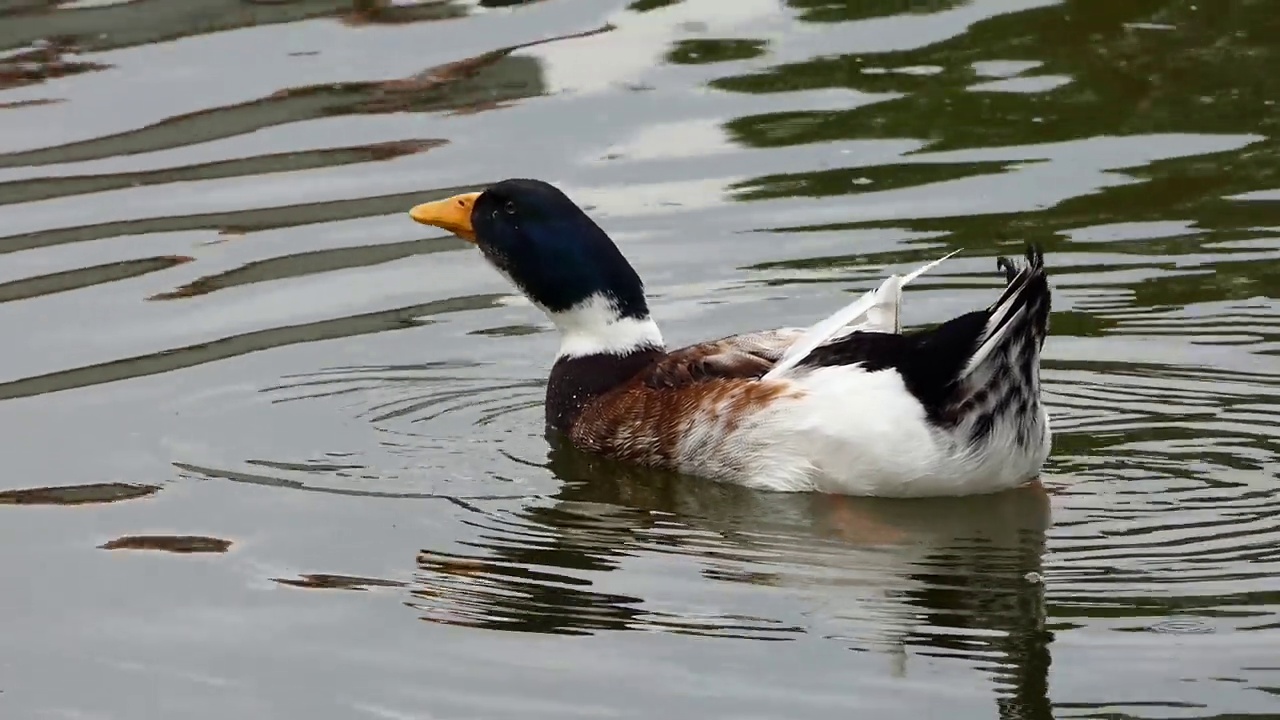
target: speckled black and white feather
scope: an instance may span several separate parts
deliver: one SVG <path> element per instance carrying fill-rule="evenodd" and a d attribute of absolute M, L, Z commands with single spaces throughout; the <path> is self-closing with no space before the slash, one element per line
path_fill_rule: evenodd
<path fill-rule="evenodd" d="M 1008 285 L 1004 293 L 989 309 L 975 348 L 962 369 L 939 419 L 948 424 L 959 442 L 967 444 L 969 455 L 1006 459 L 1040 467 L 1048 454 L 1051 440 L 1048 416 L 1041 402 L 1040 356 L 1048 331 L 1051 297 L 1042 254 L 1038 248 L 1030 247 L 1026 253 L 1026 263 L 1021 269 L 1005 257 L 998 258 L 997 266 L 1005 272 Z"/>
<path fill-rule="evenodd" d="M 1037 446 L 1043 442 L 1045 427 L 1041 421 L 1039 365 L 1040 353 L 1047 335 L 1050 310 L 1050 294 L 1041 251 L 1030 247 L 1026 254 L 1027 265 L 1020 269 L 1005 257 L 998 258 L 998 267 L 1005 271 L 1008 285 L 1000 299 L 991 306 L 976 348 L 961 372 L 951 402 L 944 412 L 949 420 L 967 431 L 969 440 L 976 444 L 991 441 L 998 432 L 1008 432 L 1009 441 L 1021 446 Z"/>

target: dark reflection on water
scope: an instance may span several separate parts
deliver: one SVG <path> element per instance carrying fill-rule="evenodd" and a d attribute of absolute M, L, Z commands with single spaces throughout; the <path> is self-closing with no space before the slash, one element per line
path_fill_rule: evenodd
<path fill-rule="evenodd" d="M 924 138 L 929 154 L 973 148 L 1019 147 L 1018 165 L 1059 156 L 1043 144 L 1082 139 L 1165 133 L 1203 133 L 1242 136 L 1237 149 L 1109 168 L 1120 181 L 1032 211 L 957 213 L 935 218 L 825 224 L 816 230 L 890 226 L 920 231 L 947 231 L 943 241 L 951 248 L 988 249 L 1000 238 L 1034 239 L 1060 251 L 1085 227 L 1162 221 L 1186 223 L 1184 231 L 1150 239 L 1136 227 L 1106 246 L 1109 251 L 1153 256 L 1204 253 L 1206 244 L 1274 237 L 1280 218 L 1280 200 L 1234 200 L 1237 194 L 1280 185 L 1280 145 L 1275 137 L 1280 80 L 1262 69 L 1278 62 L 1280 19 L 1269 2 L 1198 3 L 1185 0 L 1105 4 L 1075 1 L 987 18 L 952 39 L 912 50 L 827 57 L 774 67 L 764 72 L 718 78 L 712 85 L 735 92 L 772 93 L 840 87 L 871 93 L 901 93 L 900 97 L 849 110 L 740 116 L 727 124 L 736 141 L 757 146 L 781 146 L 869 137 Z M 967 164 L 947 158 L 934 165 L 924 158 L 896 173 L 884 166 L 765 176 L 742 185 L 741 200 L 782 195 L 829 195 L 872 192 L 955 177 Z M 1275 263 L 1222 263 L 1216 282 L 1189 282 L 1175 272 L 1155 280 L 1195 292 L 1195 301 L 1253 297 L 1268 287 Z M 983 88 L 983 80 L 1006 75 L 1061 78 L 1069 82 L 1041 92 Z M 984 71 L 981 64 L 1024 64 L 1023 69 Z M 1152 297 L 1143 306 L 1167 304 L 1174 298 Z M 929 10 L 943 10 L 949 3 L 928 3 Z M 915 182 L 903 182 L 908 173 L 922 174 Z M 902 68 L 930 68 L 922 75 Z"/>
<path fill-rule="evenodd" d="M 159 217 L 72 227 L 0 237 L 0 254 L 49 247 L 71 243 L 82 243 L 133 235 L 168 233 L 196 230 L 215 230 L 224 235 L 242 235 L 246 233 L 318 223 L 354 219 L 400 211 L 405 203 L 431 195 L 431 191 L 371 198 L 260 209 L 175 217 Z M 442 197 L 472 188 L 449 188 L 434 192 Z M 453 241 L 453 247 L 461 247 L 461 241 Z"/>
<path fill-rule="evenodd" d="M 1050 515 L 1049 498 L 1040 484 L 999 495 L 951 501 L 910 502 L 808 495 L 783 496 L 628 467 L 557 444 L 549 454 L 550 468 L 565 483 L 549 503 L 467 521 L 479 530 L 479 539 L 462 543 L 469 553 L 420 552 L 412 605 L 428 621 L 491 629 L 539 633 L 578 634 L 611 630 L 656 631 L 762 640 L 784 640 L 821 630 L 789 617 L 763 617 L 730 612 L 682 613 L 651 608 L 645 597 L 594 590 L 602 573 L 621 572 L 632 558 L 670 554 L 695 558 L 706 581 L 782 588 L 801 597 L 812 594 L 852 611 L 860 600 L 877 623 L 851 632 L 824 635 L 855 650 L 898 652 L 917 647 L 924 655 L 964 658 L 985 666 L 1006 686 L 1001 717 L 1050 718 L 1047 681 L 1052 634 L 1046 629 L 1042 558 Z"/>
<path fill-rule="evenodd" d="M 0 399 L 25 397 L 165 372 L 283 346 L 419 326 L 431 323 L 430 315 L 485 307 L 498 296 L 476 296 L 458 298 L 354 316 L 253 332 L 194 345 L 166 350 L 160 353 L 63 371 L 0 384 Z"/>
<path fill-rule="evenodd" d="M 536 96 L 545 91 L 537 62 L 529 58 L 510 56 L 515 51 L 554 41 L 593 35 L 604 30 L 594 30 L 534 41 L 487 52 L 479 56 L 425 69 L 408 77 L 375 82 L 330 83 L 282 89 L 269 96 L 225 107 L 202 110 L 166 119 L 157 124 L 120 134 L 35 151 L 0 154 L 0 168 L 83 161 L 155 151 L 227 138 L 284 124 L 356 114 L 450 111 L 457 113 L 473 113 L 502 107 L 508 101 Z M 344 164 L 342 155 L 330 152 L 327 165 Z M 374 152 L 371 160 L 385 159 L 385 152 Z M 184 168 L 189 173 L 198 172 L 197 168 Z M 206 167 L 203 173 L 216 178 Z"/>
<path fill-rule="evenodd" d="M 150 300 L 172 300 L 203 295 L 219 290 L 259 282 L 266 282 L 339 270 L 386 263 L 413 256 L 457 249 L 457 240 L 432 238 L 379 245 L 325 250 L 294 254 L 250 263 L 225 272 L 199 278 L 171 291 L 150 296 Z"/>
<path fill-rule="evenodd" d="M 450 0 L 421 3 L 401 8 L 386 0 L 211 0 L 193 0 L 175 5 L 164 0 L 131 0 L 117 3 L 85 3 L 84 7 L 72 9 L 59 2 L 16 2 L 0 5 L 0 50 L 17 47 L 51 37 L 68 39 L 85 50 L 103 50 L 158 42 L 199 33 L 210 33 L 253 26 L 293 22 L 313 18 L 335 16 L 354 24 L 377 22 L 396 23 L 450 19 L 465 15 L 464 5 Z"/>
<path fill-rule="evenodd" d="M 358 146 L 330 148 L 301 152 L 272 154 L 236 160 L 217 161 L 189 166 L 146 172 L 35 179 L 0 184 L 0 205 L 134 187 L 282 172 L 295 172 L 309 169 L 375 161 L 390 160 L 439 147 L 447 141 L 436 139 L 409 139 Z"/>
<path fill-rule="evenodd" d="M 158 272 L 195 259 L 189 256 L 163 256 L 124 261 L 25 278 L 0 284 L 0 303 L 33 298 L 55 293 L 71 291 L 104 283 L 127 279 L 151 272 Z"/>

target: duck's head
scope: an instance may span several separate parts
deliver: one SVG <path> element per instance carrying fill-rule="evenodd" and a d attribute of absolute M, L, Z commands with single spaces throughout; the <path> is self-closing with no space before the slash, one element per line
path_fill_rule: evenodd
<path fill-rule="evenodd" d="M 418 223 L 439 227 L 477 245 L 487 260 L 551 318 L 562 334 L 561 357 L 600 354 L 626 354 L 638 350 L 662 347 L 662 337 L 649 314 L 643 282 L 608 235 L 559 189 L 539 180 L 511 179 L 494 184 L 481 192 L 463 194 L 413 207 L 409 215 Z"/>

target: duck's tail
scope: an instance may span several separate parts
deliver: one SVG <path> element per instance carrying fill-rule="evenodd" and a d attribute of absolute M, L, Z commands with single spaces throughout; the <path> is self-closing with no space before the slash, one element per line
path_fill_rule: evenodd
<path fill-rule="evenodd" d="M 1027 370 L 1038 363 L 1039 354 L 1047 334 L 1050 309 L 1050 294 L 1042 252 L 1034 246 L 1029 246 L 1026 252 L 1027 265 L 1020 269 L 1006 257 L 997 257 L 997 267 L 1005 272 L 1008 285 L 1001 297 L 988 308 L 986 324 L 978 338 L 976 347 L 957 379 L 984 384 L 987 380 L 984 376 L 1011 370 Z"/>
<path fill-rule="evenodd" d="M 990 433 L 995 422 L 1002 417 L 1013 419 L 1033 414 L 1038 417 L 1040 382 L 1039 374 L 1040 354 L 1048 331 L 1051 297 L 1042 251 L 1030 245 L 1025 253 L 1026 265 L 1020 268 L 1007 258 L 999 256 L 996 267 L 1004 271 L 1008 284 L 1002 296 L 986 310 L 983 326 L 976 337 L 972 352 L 953 381 L 948 414 L 954 422 L 969 425 L 975 441 Z"/>
<path fill-rule="evenodd" d="M 988 308 L 967 313 L 929 329 L 899 335 L 896 316 L 875 314 L 880 291 L 867 293 L 862 299 L 810 328 L 762 378 L 766 381 L 779 374 L 825 367 L 848 367 L 860 372 L 896 371 L 933 423 L 956 431 L 976 443 L 988 439 L 996 429 L 1014 431 L 1014 442 L 1028 446 L 1043 441 L 1039 389 L 1040 354 L 1048 329 L 1051 296 L 1041 251 L 1032 245 L 1026 252 L 1026 267 L 1019 268 L 1007 258 L 999 257 L 997 265 L 1005 274 L 1007 286 L 1000 298 Z M 878 328 L 841 334 L 851 318 L 865 320 Z M 894 299 L 899 286 L 890 286 L 887 298 Z"/>

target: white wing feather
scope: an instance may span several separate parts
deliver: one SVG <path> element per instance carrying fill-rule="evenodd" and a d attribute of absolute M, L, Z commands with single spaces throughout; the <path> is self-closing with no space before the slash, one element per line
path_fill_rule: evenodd
<path fill-rule="evenodd" d="M 831 339 L 845 333 L 840 332 L 849 328 L 849 332 L 865 331 L 900 332 L 900 307 L 903 287 L 958 252 L 956 250 L 921 267 L 905 276 L 891 275 L 875 290 L 869 291 L 855 301 L 812 326 L 786 349 L 781 358 L 761 379 L 768 380 L 779 376 L 793 368 L 815 349 Z M 861 318 L 860 324 L 852 325 Z"/>

